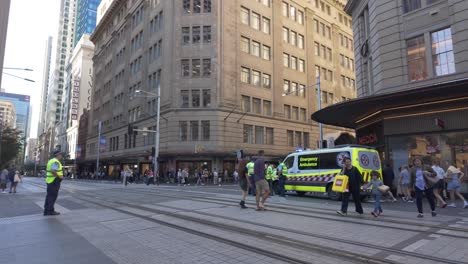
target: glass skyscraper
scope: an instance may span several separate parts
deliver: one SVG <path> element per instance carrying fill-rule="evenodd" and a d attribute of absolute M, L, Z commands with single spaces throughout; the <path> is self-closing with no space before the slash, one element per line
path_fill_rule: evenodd
<path fill-rule="evenodd" d="M 10 101 L 14 104 L 16 111 L 16 128 L 21 131 L 22 131 L 22 135 L 25 139 L 29 138 L 30 120 L 31 111 L 30 104 L 30 95 L 25 95 L 9 93 L 0 92 L 0 99 Z"/>
<path fill-rule="evenodd" d="M 75 33 L 74 46 L 76 46 L 82 35 L 86 33 L 91 34 L 96 26 L 96 20 L 97 8 L 101 1 L 102 0 L 77 0 L 76 24 Z"/>

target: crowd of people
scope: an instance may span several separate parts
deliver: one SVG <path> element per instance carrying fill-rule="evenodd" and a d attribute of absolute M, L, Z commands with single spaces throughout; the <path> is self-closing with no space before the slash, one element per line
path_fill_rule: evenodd
<path fill-rule="evenodd" d="M 18 192 L 16 190 L 17 186 L 22 180 L 24 173 L 22 170 L 17 170 L 14 166 L 10 166 L 3 169 L 0 174 L 0 185 L 1 193 L 8 193 L 6 192 L 9 183 L 9 194 Z"/>

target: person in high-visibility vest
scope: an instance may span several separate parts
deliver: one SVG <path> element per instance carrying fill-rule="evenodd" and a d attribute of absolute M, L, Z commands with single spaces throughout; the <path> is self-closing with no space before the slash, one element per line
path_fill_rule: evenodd
<path fill-rule="evenodd" d="M 272 190 L 272 195 L 273 193 L 275 194 L 279 194 L 278 187 L 279 181 L 277 169 L 276 167 L 273 167 L 272 177 L 271 182 L 272 180 L 272 185 L 273 189 Z"/>
<path fill-rule="evenodd" d="M 256 191 L 255 182 L 253 178 L 254 174 L 254 163 L 253 159 L 249 159 L 251 160 L 246 165 L 250 181 L 251 188 L 249 189 L 249 193 L 254 196 L 256 195 Z"/>
<path fill-rule="evenodd" d="M 63 171 L 61 161 L 63 158 L 63 153 L 57 149 L 54 153 L 54 158 L 50 159 L 47 164 L 46 170 L 47 174 L 46 178 L 47 188 L 47 194 L 44 206 L 44 216 L 51 215 L 59 215 L 59 212 L 55 211 L 54 206 L 55 202 L 57 198 L 60 187 L 60 184 L 63 178 Z"/>
<path fill-rule="evenodd" d="M 288 169 L 284 162 L 280 162 L 280 163 L 277 169 L 279 176 L 279 192 L 281 197 L 285 197 L 285 184 L 287 171 Z"/>
<path fill-rule="evenodd" d="M 266 170 L 265 178 L 268 183 L 270 190 L 270 196 L 274 196 L 273 185 L 272 179 L 273 175 L 273 165 L 269 164 Z"/>

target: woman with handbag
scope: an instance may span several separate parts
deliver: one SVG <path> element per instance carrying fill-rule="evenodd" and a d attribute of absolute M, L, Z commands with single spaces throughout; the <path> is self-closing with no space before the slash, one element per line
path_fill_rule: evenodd
<path fill-rule="evenodd" d="M 19 171 L 16 170 L 14 176 L 13 182 L 11 183 L 10 192 L 8 193 L 16 193 L 16 188 L 18 183 L 22 181 L 21 176 L 19 172 Z"/>
<path fill-rule="evenodd" d="M 414 189 L 416 196 L 416 201 L 418 212 L 419 213 L 416 217 L 420 218 L 424 217 L 423 212 L 423 208 L 422 203 L 423 193 L 425 193 L 427 199 L 430 205 L 431 209 L 431 214 L 434 218 L 437 214 L 435 211 L 435 203 L 433 190 L 433 186 L 437 183 L 436 172 L 429 166 L 423 165 L 421 158 L 415 158 L 413 161 L 413 167 L 411 170 L 411 185 Z"/>
<path fill-rule="evenodd" d="M 457 168 L 455 163 L 453 163 L 447 170 L 447 178 L 448 182 L 447 187 L 447 191 L 449 191 L 451 202 L 448 206 L 449 207 L 455 208 L 456 207 L 455 202 L 456 196 L 461 199 L 464 203 L 463 209 L 464 208 L 468 208 L 468 203 L 465 199 L 460 193 L 461 186 L 460 183 L 462 177 L 464 177 L 464 173 L 459 169 Z"/>

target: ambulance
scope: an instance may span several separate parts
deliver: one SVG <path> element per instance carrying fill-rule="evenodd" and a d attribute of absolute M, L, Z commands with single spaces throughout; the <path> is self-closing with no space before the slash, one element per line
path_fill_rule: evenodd
<path fill-rule="evenodd" d="M 365 182 L 369 182 L 371 178 L 370 174 L 372 170 L 376 170 L 382 175 L 380 158 L 378 153 L 374 148 L 361 145 L 340 145 L 333 148 L 303 151 L 289 154 L 285 159 L 284 162 L 288 169 L 287 170 L 285 188 L 288 191 L 295 191 L 299 197 L 308 192 L 314 195 L 325 196 L 334 200 L 339 200 L 341 197 L 340 193 L 333 192 L 332 187 L 335 176 L 339 174 L 342 170 L 344 157 L 349 157 L 354 167 L 358 168 L 362 175 Z M 368 195 L 363 191 L 361 199 Z"/>

